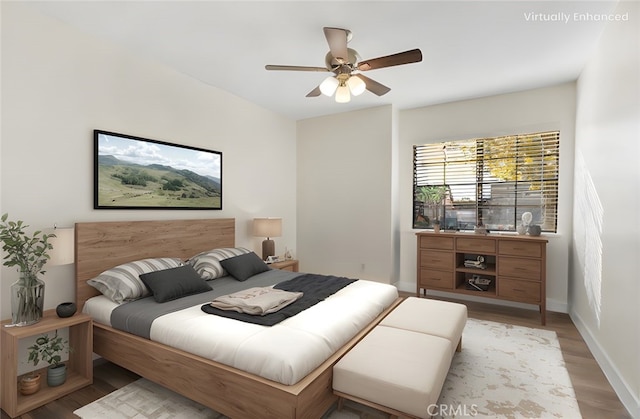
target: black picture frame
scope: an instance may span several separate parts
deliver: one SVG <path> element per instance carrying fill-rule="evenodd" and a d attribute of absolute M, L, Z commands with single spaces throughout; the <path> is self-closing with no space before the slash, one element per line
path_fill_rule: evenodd
<path fill-rule="evenodd" d="M 94 209 L 178 209 L 201 210 L 222 210 L 222 152 L 161 141 L 96 129 L 94 133 Z"/>

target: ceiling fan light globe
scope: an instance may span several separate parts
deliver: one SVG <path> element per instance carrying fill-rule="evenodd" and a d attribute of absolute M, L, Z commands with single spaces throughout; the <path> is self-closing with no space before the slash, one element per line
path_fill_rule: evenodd
<path fill-rule="evenodd" d="M 338 103 L 348 103 L 350 100 L 350 93 L 349 89 L 346 85 L 342 85 L 337 88 L 335 97 L 335 101 Z"/>
<path fill-rule="evenodd" d="M 332 96 L 335 92 L 338 87 L 339 83 L 339 81 L 333 76 L 328 76 L 319 86 L 319 90 L 320 88 L 321 93 L 327 96 Z"/>
<path fill-rule="evenodd" d="M 357 96 L 363 93 L 366 89 L 366 85 L 362 79 L 357 76 L 352 76 L 348 79 L 347 84 L 351 92 L 354 96 Z"/>

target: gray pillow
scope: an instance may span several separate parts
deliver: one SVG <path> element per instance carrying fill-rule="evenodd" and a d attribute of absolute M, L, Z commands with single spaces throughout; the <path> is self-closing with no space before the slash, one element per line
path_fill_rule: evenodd
<path fill-rule="evenodd" d="M 159 303 L 170 301 L 186 296 L 204 292 L 212 290 L 211 286 L 200 277 L 191 265 L 184 265 L 184 266 L 141 274 L 140 278 L 152 293 L 155 300 Z"/>
<path fill-rule="evenodd" d="M 227 272 L 236 279 L 240 281 L 244 281 L 254 275 L 271 269 L 258 255 L 252 252 L 228 258 L 220 261 L 220 263 Z"/>

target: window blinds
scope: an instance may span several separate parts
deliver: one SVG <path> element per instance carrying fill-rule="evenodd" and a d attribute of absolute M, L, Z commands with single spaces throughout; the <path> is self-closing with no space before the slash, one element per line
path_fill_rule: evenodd
<path fill-rule="evenodd" d="M 555 232 L 557 225 L 558 184 L 559 162 L 559 131 L 547 132 L 427 144 L 414 146 L 414 228 L 424 227 L 417 220 L 428 218 L 430 224 L 434 217 L 445 223 L 446 228 L 468 230 L 479 224 L 485 225 L 488 229 L 514 231 L 520 222 L 523 212 L 532 212 L 533 223 L 541 226 L 543 231 Z M 428 210 L 435 205 L 441 206 L 439 211 Z"/>

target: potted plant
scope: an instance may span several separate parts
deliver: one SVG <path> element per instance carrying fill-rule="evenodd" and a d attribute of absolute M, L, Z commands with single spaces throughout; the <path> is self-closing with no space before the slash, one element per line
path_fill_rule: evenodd
<path fill-rule="evenodd" d="M 433 223 L 434 232 L 439 233 L 440 231 L 440 221 L 436 219 L 437 220 L 433 220 L 432 225 Z"/>
<path fill-rule="evenodd" d="M 47 384 L 51 387 L 63 384 L 66 380 L 66 364 L 63 364 L 61 354 L 68 353 L 71 349 L 68 345 L 68 341 L 58 336 L 57 330 L 52 338 L 47 334 L 38 337 L 33 345 L 29 347 L 29 353 L 28 362 L 33 362 L 35 367 L 41 360 L 46 362 L 49 366 L 47 370 Z"/>
<path fill-rule="evenodd" d="M 40 231 L 36 231 L 32 235 L 28 235 L 25 230 L 29 226 L 20 221 L 7 221 L 9 215 L 5 213 L 0 219 L 0 239 L 4 253 L 4 265 L 10 267 L 16 266 L 20 274 L 18 281 L 11 286 L 12 324 L 20 326 L 29 325 L 37 322 L 42 318 L 44 302 L 44 282 L 38 278 L 38 274 L 45 274 L 43 268 L 50 257 L 48 253 L 53 247 L 48 240 L 56 235 L 52 234 L 44 234 Z"/>

